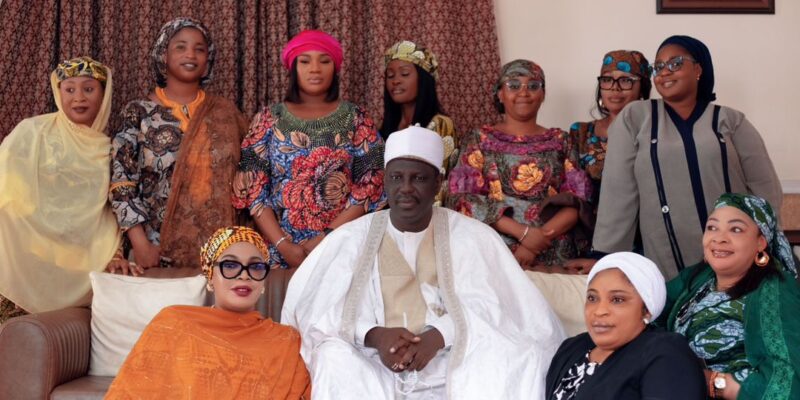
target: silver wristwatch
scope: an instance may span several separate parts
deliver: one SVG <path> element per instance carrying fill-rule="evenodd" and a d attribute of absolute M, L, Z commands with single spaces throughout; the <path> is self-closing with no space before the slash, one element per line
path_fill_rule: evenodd
<path fill-rule="evenodd" d="M 722 376 L 718 376 L 714 379 L 713 384 L 715 389 L 721 391 L 725 389 L 727 385 L 726 378 Z"/>

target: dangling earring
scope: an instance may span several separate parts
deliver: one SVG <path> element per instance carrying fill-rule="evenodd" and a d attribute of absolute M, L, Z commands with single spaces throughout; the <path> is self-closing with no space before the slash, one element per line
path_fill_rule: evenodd
<path fill-rule="evenodd" d="M 208 292 L 213 292 L 214 290 L 214 289 L 210 282 L 209 281 L 206 285 L 206 288 Z"/>
<path fill-rule="evenodd" d="M 769 255 L 764 251 L 762 250 L 757 253 L 755 260 L 755 264 L 759 267 L 763 268 L 767 265 L 770 259 Z"/>
<path fill-rule="evenodd" d="M 262 288 L 261 292 L 260 292 L 262 296 L 265 292 L 265 288 Z"/>
<path fill-rule="evenodd" d="M 604 104 L 602 99 L 599 99 L 598 102 L 598 104 L 601 109 L 604 108 Z"/>

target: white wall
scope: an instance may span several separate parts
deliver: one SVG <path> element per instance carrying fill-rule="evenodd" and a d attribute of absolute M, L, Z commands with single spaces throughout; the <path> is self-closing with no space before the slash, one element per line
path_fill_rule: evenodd
<path fill-rule="evenodd" d="M 573 122 L 588 120 L 602 57 L 608 50 L 633 49 L 641 51 L 652 62 L 659 44 L 671 34 L 686 34 L 702 40 L 711 50 L 715 68 L 717 102 L 744 112 L 761 133 L 786 191 L 800 194 L 800 80 L 800 0 L 776 0 L 776 15 L 657 15 L 654 0 L 495 0 L 495 8 L 501 61 L 506 62 L 516 58 L 531 58 L 543 67 L 547 81 L 547 98 L 540 114 L 541 124 L 566 128 Z M 659 97 L 654 87 L 652 95 Z"/>

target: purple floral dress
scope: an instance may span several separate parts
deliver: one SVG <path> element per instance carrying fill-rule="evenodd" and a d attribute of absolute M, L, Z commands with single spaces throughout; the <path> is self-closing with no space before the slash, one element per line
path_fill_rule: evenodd
<path fill-rule="evenodd" d="M 543 225 L 560 207 L 569 206 L 580 208 L 591 193 L 591 184 L 586 174 L 577 167 L 577 149 L 566 132 L 557 128 L 552 128 L 540 135 L 520 137 L 502 133 L 489 125 L 464 137 L 458 163 L 450 173 L 448 207 L 491 225 L 505 215 L 520 223 L 537 227 Z M 556 265 L 576 256 L 583 245 L 576 242 L 571 231 L 552 240 L 551 247 L 539 255 L 536 262 L 547 265 Z M 519 245 L 516 238 L 500 234 L 513 251 Z"/>

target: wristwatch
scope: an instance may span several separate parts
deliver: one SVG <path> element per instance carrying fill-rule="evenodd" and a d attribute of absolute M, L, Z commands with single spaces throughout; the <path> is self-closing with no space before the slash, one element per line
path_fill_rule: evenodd
<path fill-rule="evenodd" d="M 715 377 L 713 381 L 714 389 L 718 391 L 722 391 L 726 388 L 727 384 L 726 380 L 724 376 L 719 376 L 719 375 Z"/>

